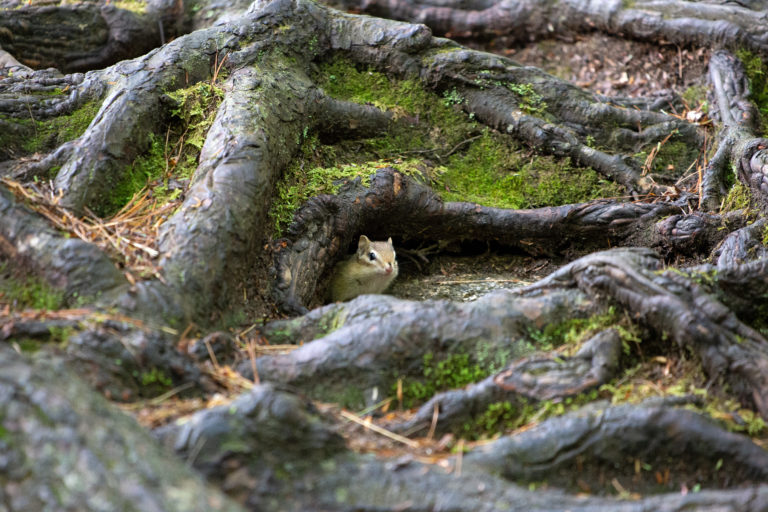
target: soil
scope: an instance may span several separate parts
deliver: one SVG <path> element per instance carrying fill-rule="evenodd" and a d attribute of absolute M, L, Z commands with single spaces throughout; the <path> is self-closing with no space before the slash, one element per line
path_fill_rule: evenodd
<path fill-rule="evenodd" d="M 538 67 L 551 74 L 598 93 L 609 96 L 652 96 L 673 90 L 679 94 L 692 86 L 705 84 L 710 52 L 708 48 L 688 49 L 673 45 L 660 45 L 621 39 L 598 33 L 594 33 L 569 41 L 553 39 L 545 40 L 523 47 L 509 46 L 507 37 L 499 37 L 481 45 L 470 41 L 461 41 L 462 44 L 509 57 L 524 65 Z"/>
<path fill-rule="evenodd" d="M 501 289 L 512 289 L 528 285 L 544 277 L 558 267 L 549 260 L 518 255 L 493 252 L 471 255 L 458 255 L 440 254 L 430 259 L 428 264 L 418 264 L 404 256 L 401 251 L 398 258 L 401 276 L 392 286 L 388 293 L 404 299 L 415 300 L 445 299 L 460 302 L 470 302 L 491 291 Z"/>

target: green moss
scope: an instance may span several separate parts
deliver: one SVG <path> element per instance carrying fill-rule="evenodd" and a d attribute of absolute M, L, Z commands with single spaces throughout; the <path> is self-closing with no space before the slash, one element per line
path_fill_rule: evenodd
<path fill-rule="evenodd" d="M 32 153 L 47 150 L 59 146 L 65 142 L 72 140 L 82 135 L 98 112 L 102 102 L 93 101 L 85 104 L 78 109 L 67 115 L 60 116 L 44 121 L 34 121 L 32 125 L 34 135 L 23 142 L 22 148 L 25 152 Z"/>
<path fill-rule="evenodd" d="M 443 390 L 460 388 L 472 383 L 477 382 L 490 375 L 490 371 L 471 361 L 469 354 L 452 354 L 439 361 L 435 360 L 434 354 L 428 353 L 423 356 L 423 379 L 408 379 L 403 381 L 402 389 L 404 406 L 409 408 L 430 398 L 436 393 Z M 397 385 L 396 381 L 393 387 L 393 395 Z"/>
<path fill-rule="evenodd" d="M 22 338 L 20 339 L 14 339 L 13 341 L 23 353 L 35 353 L 43 347 L 44 343 L 43 341 L 30 338 Z"/>
<path fill-rule="evenodd" d="M 647 158 L 649 154 L 654 154 L 653 159 L 648 170 L 652 172 L 667 175 L 671 174 L 676 176 L 681 175 L 687 170 L 691 168 L 699 157 L 700 148 L 695 146 L 691 146 L 680 140 L 676 140 L 679 136 L 678 132 L 673 132 L 672 136 L 667 139 L 646 146 L 640 151 L 632 156 L 644 167 L 648 165 Z"/>
<path fill-rule="evenodd" d="M 558 160 L 547 156 L 526 157 L 514 146 L 497 134 L 486 131 L 468 149 L 464 154 L 453 156 L 439 176 L 437 190 L 445 201 L 466 201 L 501 208 L 531 208 L 583 202 L 598 198 L 622 195 L 621 187 L 602 179 L 594 170 L 571 167 L 569 159 Z"/>
<path fill-rule="evenodd" d="M 233 306 L 212 315 L 210 319 L 211 323 L 210 330 L 215 331 L 220 331 L 233 332 L 241 330 L 246 325 L 250 323 L 249 319 L 244 307 L 238 306 Z M 197 333 L 201 336 L 203 334 Z"/>
<path fill-rule="evenodd" d="M 707 99 L 708 87 L 704 85 L 696 85 L 688 87 L 682 94 L 682 98 L 690 109 L 701 109 L 704 113 L 708 112 L 708 104 Z"/>
<path fill-rule="evenodd" d="M 740 182 L 736 182 L 730 189 L 720 208 L 721 213 L 738 210 L 748 210 L 751 204 L 752 196 L 749 188 L 744 185 Z"/>
<path fill-rule="evenodd" d="M 168 178 L 186 179 L 191 177 L 197 165 L 199 154 L 218 107 L 224 96 L 222 89 L 208 82 L 201 82 L 186 88 L 167 93 L 175 103 L 175 107 L 171 109 L 172 122 L 168 129 L 168 139 L 150 133 L 148 149 L 133 161 L 122 175 L 122 179 L 114 186 L 109 197 L 102 198 L 101 204 L 93 209 L 100 215 L 105 217 L 115 213 L 151 182 L 154 198 L 164 201 L 176 199 L 181 193 L 181 189 L 168 190 Z"/>
<path fill-rule="evenodd" d="M 497 402 L 489 405 L 487 409 L 474 420 L 463 425 L 464 434 L 469 437 L 474 438 L 478 438 L 491 435 L 508 430 L 513 430 L 522 426 L 536 409 L 523 398 L 518 405 L 511 402 Z"/>
<path fill-rule="evenodd" d="M 344 59 L 338 58 L 329 62 L 321 64 L 319 72 L 315 78 L 327 94 L 334 97 L 362 104 L 371 104 L 383 110 L 391 110 L 397 113 L 417 116 L 431 124 L 440 124 L 448 118 L 461 119 L 461 115 L 445 104 L 436 95 L 425 90 L 417 80 L 394 80 L 379 72 L 368 69 L 359 69 Z M 458 93 L 454 93 L 459 100 Z"/>
<path fill-rule="evenodd" d="M 411 126 L 398 125 L 397 129 L 378 137 L 355 141 L 345 140 L 333 146 L 323 145 L 316 137 L 304 132 L 301 153 L 284 175 L 282 182 L 277 186 L 271 212 L 276 236 L 280 235 L 298 207 L 310 197 L 325 193 L 333 193 L 346 181 L 359 178 L 364 185 L 376 169 L 388 165 L 429 182 L 445 200 L 474 202 L 489 206 L 509 208 L 526 208 L 582 202 L 597 198 L 623 195 L 623 188 L 602 179 L 594 170 L 573 167 L 568 159 L 558 160 L 551 157 L 531 156 L 508 137 L 478 124 L 458 107 L 464 100 L 456 89 L 445 91 L 442 97 L 425 89 L 416 80 L 395 80 L 371 69 L 359 69 L 341 58 L 320 64 L 315 79 L 328 94 L 340 99 L 371 105 L 393 112 L 398 119 L 409 119 Z M 510 84 L 510 88 L 520 97 L 520 102 L 532 111 L 546 107 L 530 85 Z"/>
<path fill-rule="evenodd" d="M 0 263 L 0 303 L 9 304 L 12 309 L 19 310 L 30 308 L 35 309 L 56 310 L 64 306 L 64 292 L 49 285 L 41 279 L 33 276 L 25 276 L 11 268 L 9 263 Z"/>
<path fill-rule="evenodd" d="M 73 328 L 69 327 L 60 327 L 50 326 L 48 328 L 50 335 L 50 341 L 61 344 L 66 342 L 75 332 Z"/>
<path fill-rule="evenodd" d="M 658 172 L 667 172 L 674 171 L 678 174 L 685 172 L 697 160 L 699 152 L 699 148 L 688 145 L 681 141 L 671 140 L 661 146 L 654 162 L 654 169 Z"/>
<path fill-rule="evenodd" d="M 201 82 L 187 88 L 180 89 L 167 94 L 177 104 L 171 111 L 172 115 L 181 121 L 186 133 L 184 144 L 194 147 L 199 151 L 203 146 L 208 131 L 214 119 L 216 111 L 224 96 L 223 90 L 219 87 L 208 82 Z"/>
<path fill-rule="evenodd" d="M 346 311 L 342 309 L 343 310 L 336 310 L 320 318 L 317 324 L 319 331 L 317 337 L 324 337 L 343 326 L 346 319 Z"/>
<path fill-rule="evenodd" d="M 347 312 L 342 309 L 331 308 L 310 326 L 306 324 L 303 318 L 299 317 L 271 322 L 262 328 L 262 334 L 267 337 L 270 344 L 300 344 L 314 340 L 328 335 L 343 326 L 346 320 Z"/>
<path fill-rule="evenodd" d="M 418 80 L 394 80 L 382 73 L 369 69 L 359 69 L 344 59 L 336 58 L 328 62 L 321 63 L 314 78 L 326 93 L 336 98 L 363 104 L 369 104 L 394 113 L 397 118 L 407 117 L 416 123 L 411 128 L 400 127 L 392 133 L 366 140 L 361 148 L 357 143 L 359 155 L 357 162 L 385 157 L 401 157 L 411 151 L 418 151 L 427 155 L 430 150 L 446 152 L 467 138 L 469 132 L 477 129 L 477 124 L 470 120 L 455 104 L 462 101 L 459 92 L 447 91 L 447 97 L 441 98 L 436 94 L 424 89 Z"/>
<path fill-rule="evenodd" d="M 750 83 L 751 94 L 751 98 L 755 103 L 759 111 L 760 115 L 761 126 L 763 131 L 761 135 L 765 136 L 768 132 L 768 69 L 760 56 L 753 53 L 748 50 L 743 49 L 736 51 L 736 56 L 741 60 L 744 65 L 746 73 Z"/>
<path fill-rule="evenodd" d="M 133 162 L 123 174 L 121 179 L 112 190 L 109 197 L 104 198 L 102 202 L 95 210 L 98 215 L 106 217 L 115 213 L 127 203 L 133 196 L 141 191 L 150 181 L 160 178 L 166 169 L 165 143 L 153 134 L 149 134 L 150 146 L 147 152 L 137 158 Z"/>
<path fill-rule="evenodd" d="M 357 386 L 346 380 L 342 380 L 335 383 L 328 382 L 320 383 L 312 386 L 308 393 L 313 399 L 338 404 L 342 407 L 350 409 L 359 409 L 365 406 L 365 395 L 361 386 Z"/>
<path fill-rule="evenodd" d="M 758 436 L 764 436 L 768 431 L 766 424 L 760 414 L 752 410 L 741 407 L 737 401 L 733 400 L 729 400 L 721 403 L 715 402 L 710 402 L 700 410 L 710 416 L 719 420 L 725 425 L 728 430 L 736 432 L 741 432 L 753 437 Z"/>
<path fill-rule="evenodd" d="M 614 307 L 609 307 L 606 312 L 594 315 L 587 318 L 570 318 L 560 323 L 548 324 L 542 329 L 531 330 L 528 335 L 535 343 L 537 350 L 550 350 L 564 344 L 577 344 L 601 330 L 611 327 L 618 328 L 623 320 Z M 624 325 L 623 329 L 627 330 L 626 337 L 637 335 Z"/>
<path fill-rule="evenodd" d="M 516 429 L 530 423 L 543 421 L 551 417 L 560 416 L 569 412 L 577 410 L 585 405 L 598 399 L 600 393 L 597 389 L 556 400 L 548 400 L 540 402 L 529 401 L 523 398 L 517 401 L 497 402 L 489 405 L 485 411 L 461 426 L 461 431 L 457 433 L 464 437 L 472 440 L 491 437 L 500 433 Z"/>
<path fill-rule="evenodd" d="M 172 387 L 173 383 L 172 379 L 163 371 L 156 367 L 152 367 L 151 369 L 140 372 L 134 372 L 134 376 L 137 377 L 143 388 L 141 391 L 141 396 L 154 396 L 169 390 Z"/>
<path fill-rule="evenodd" d="M 329 167 L 308 167 L 306 159 L 298 159 L 285 172 L 282 180 L 277 184 L 275 198 L 270 208 L 269 215 L 274 227 L 274 235 L 279 238 L 285 228 L 291 221 L 295 212 L 305 201 L 311 197 L 323 194 L 335 194 L 345 184 L 357 179 L 365 187 L 370 185 L 371 178 L 380 167 L 391 167 L 405 174 L 415 175 L 419 161 L 413 159 L 396 163 L 384 160 L 376 160 L 345 164 Z M 318 147 L 319 143 L 316 136 L 312 136 L 305 144 L 304 149 Z"/>
<path fill-rule="evenodd" d="M 668 272 L 683 276 L 687 278 L 701 286 L 705 287 L 710 293 L 716 293 L 716 281 L 718 272 L 717 269 L 713 269 L 702 271 L 687 269 L 683 270 L 673 267 L 668 267 L 668 268 L 657 271 L 658 276 L 667 272 Z"/>

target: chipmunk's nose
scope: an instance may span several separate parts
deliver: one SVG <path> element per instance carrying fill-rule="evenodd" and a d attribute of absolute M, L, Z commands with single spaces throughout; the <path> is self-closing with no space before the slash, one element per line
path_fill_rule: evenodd
<path fill-rule="evenodd" d="M 388 274 L 391 274 L 393 272 L 393 268 L 391 263 L 389 263 L 385 271 L 387 275 Z"/>

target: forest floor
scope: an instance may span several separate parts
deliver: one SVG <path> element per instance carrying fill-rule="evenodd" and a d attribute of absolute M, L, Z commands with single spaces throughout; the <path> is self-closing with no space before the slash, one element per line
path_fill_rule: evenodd
<path fill-rule="evenodd" d="M 525 65 L 537 67 L 577 85 L 607 96 L 655 96 L 673 90 L 684 97 L 687 89 L 705 86 L 710 51 L 706 49 L 691 50 L 672 45 L 658 45 L 620 39 L 596 33 L 573 40 L 546 40 L 523 47 L 510 47 L 506 37 L 498 37 L 490 41 L 460 40 L 466 46 L 507 56 Z M 388 293 L 401 298 L 414 300 L 443 299 L 469 301 L 495 289 L 521 287 L 539 280 L 578 255 L 563 255 L 559 260 L 498 251 L 491 246 L 450 248 L 428 256 L 428 262 L 418 258 L 413 251 L 397 249 L 401 275 Z M 428 437 L 414 441 L 418 447 L 379 434 L 358 423 L 342 420 L 342 409 L 332 404 L 318 404 L 321 410 L 337 418 L 339 427 L 352 449 L 386 456 L 407 454 L 435 464 L 465 443 L 449 434 L 438 439 Z M 680 358 L 649 357 L 647 362 L 638 366 L 616 386 L 646 386 L 651 394 L 664 394 L 664 389 L 675 384 L 684 376 L 695 387 L 706 386 L 706 380 L 696 365 L 681 354 Z M 229 321 L 235 324 L 243 318 L 266 321 L 275 318 L 278 313 L 270 298 L 267 271 L 271 258 L 265 250 L 256 269 L 243 279 L 243 310 Z M 405 419 L 414 412 L 399 409 L 396 398 L 380 408 L 376 415 L 380 419 Z M 249 329 L 247 324 L 234 326 L 233 331 Z M 467 442 L 466 446 L 487 442 L 482 440 Z M 701 105 L 687 105 L 692 110 Z M 530 428 L 534 422 L 517 430 Z M 265 247 L 272 242 L 264 240 Z"/>
<path fill-rule="evenodd" d="M 573 40 L 551 39 L 516 48 L 508 45 L 504 36 L 483 43 L 474 41 L 459 41 L 467 46 L 503 55 L 525 65 L 534 66 L 579 86 L 607 96 L 651 96 L 672 90 L 682 95 L 690 87 L 705 85 L 710 53 L 709 49 L 703 48 L 692 50 L 670 44 L 660 45 L 621 39 L 596 33 Z"/>
<path fill-rule="evenodd" d="M 533 66 L 594 92 L 608 96 L 655 96 L 673 90 L 684 97 L 687 90 L 705 85 L 710 51 L 704 48 L 692 50 L 673 45 L 659 45 L 615 38 L 603 34 L 596 33 L 574 40 L 549 39 L 521 47 L 510 47 L 507 37 L 501 36 L 491 40 L 458 40 L 465 46 L 506 56 L 526 65 Z M 400 276 L 389 293 L 402 298 L 416 300 L 432 299 L 471 300 L 485 292 L 500 288 L 515 288 L 536 281 L 572 258 L 568 257 L 559 262 L 512 254 L 495 254 L 491 248 L 475 248 L 463 255 L 441 253 L 430 257 L 428 263 L 414 263 L 412 259 L 400 257 Z M 269 278 L 266 270 L 272 264 L 270 255 L 262 255 L 253 271 L 242 278 L 242 311 L 236 312 L 231 319 L 223 319 L 224 323 L 236 324 L 245 319 L 270 320 L 280 316 L 270 297 Z M 701 105 L 688 105 L 693 110 Z"/>

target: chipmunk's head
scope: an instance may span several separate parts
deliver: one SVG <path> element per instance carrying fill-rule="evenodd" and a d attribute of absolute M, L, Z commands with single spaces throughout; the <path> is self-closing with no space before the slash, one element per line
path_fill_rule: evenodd
<path fill-rule="evenodd" d="M 398 272 L 398 265 L 396 259 L 396 255 L 391 237 L 385 242 L 371 242 L 365 235 L 361 235 L 358 243 L 357 258 L 360 263 L 369 267 L 377 272 L 394 278 Z"/>

